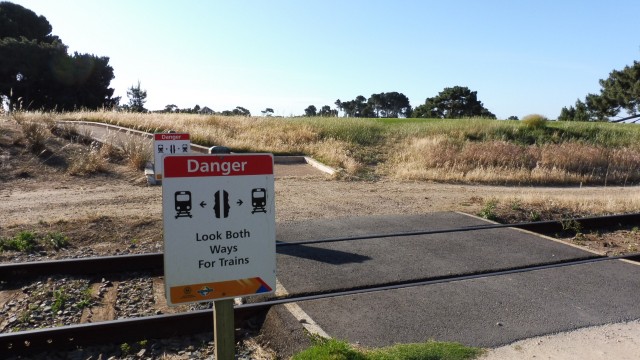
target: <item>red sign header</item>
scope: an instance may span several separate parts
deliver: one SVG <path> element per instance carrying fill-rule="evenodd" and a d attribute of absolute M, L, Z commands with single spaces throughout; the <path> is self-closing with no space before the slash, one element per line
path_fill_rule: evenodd
<path fill-rule="evenodd" d="M 244 155 L 240 154 L 214 154 L 210 155 L 168 156 L 164 158 L 164 178 L 225 176 L 260 175 L 273 175 L 273 156 L 270 154 L 248 154 Z"/>
<path fill-rule="evenodd" d="M 189 140 L 191 136 L 187 133 L 157 133 L 155 134 L 154 135 L 154 140 L 158 141 L 159 140 Z"/>

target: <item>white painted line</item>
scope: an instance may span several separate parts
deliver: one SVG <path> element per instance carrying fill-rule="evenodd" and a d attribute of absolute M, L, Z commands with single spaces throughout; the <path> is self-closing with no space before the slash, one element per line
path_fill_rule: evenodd
<path fill-rule="evenodd" d="M 321 337 L 327 339 L 331 338 L 300 306 L 296 303 L 288 303 L 283 305 L 294 317 L 310 334 Z M 287 291 L 280 282 L 276 278 L 276 289 L 275 296 L 284 296 L 289 295 Z"/>

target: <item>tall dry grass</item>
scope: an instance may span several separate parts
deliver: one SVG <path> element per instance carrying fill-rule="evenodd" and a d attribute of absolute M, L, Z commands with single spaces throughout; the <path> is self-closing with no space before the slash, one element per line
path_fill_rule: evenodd
<path fill-rule="evenodd" d="M 69 175 L 82 176 L 100 173 L 106 173 L 109 169 L 109 164 L 108 159 L 105 153 L 101 148 L 95 144 L 86 149 L 76 149 L 69 157 L 67 172 Z"/>
<path fill-rule="evenodd" d="M 40 116 L 35 119 L 30 117 L 24 116 L 24 113 L 12 113 L 12 119 L 20 126 L 27 148 L 33 153 L 38 154 L 45 150 L 46 150 L 46 142 L 51 136 L 51 130 L 54 126 L 54 122 L 50 116 Z"/>
<path fill-rule="evenodd" d="M 628 124 L 584 123 L 537 121 L 533 124 L 520 121 L 501 121 L 481 119 L 448 120 L 430 119 L 281 118 L 208 116 L 195 114 L 152 114 L 104 112 L 76 112 L 56 115 L 57 120 L 78 120 L 103 122 L 151 132 L 171 130 L 190 133 L 194 142 L 205 146 L 220 145 L 229 147 L 236 152 L 271 152 L 275 154 L 306 154 L 355 176 L 373 172 L 381 176 L 400 179 L 483 183 L 492 184 L 640 184 L 640 127 Z"/>
<path fill-rule="evenodd" d="M 518 206 L 527 206 L 532 207 L 543 213 L 553 213 L 560 209 L 566 209 L 575 214 L 580 214 L 601 215 L 634 212 L 637 212 L 640 207 L 640 192 L 618 191 L 620 192 L 602 191 L 596 191 L 599 189 L 589 188 L 583 188 L 585 192 L 549 193 L 541 193 L 534 190 L 524 192 L 520 194 L 513 194 L 497 196 L 495 200 L 502 204 L 518 204 Z"/>
<path fill-rule="evenodd" d="M 570 142 L 555 144 L 523 145 L 502 141 L 473 142 L 452 140 L 442 136 L 431 138 L 412 139 L 408 144 L 404 144 L 389 158 L 388 173 L 399 179 L 426 180 L 504 184 L 637 184 L 640 180 L 640 146 L 612 148 L 576 142 Z"/>

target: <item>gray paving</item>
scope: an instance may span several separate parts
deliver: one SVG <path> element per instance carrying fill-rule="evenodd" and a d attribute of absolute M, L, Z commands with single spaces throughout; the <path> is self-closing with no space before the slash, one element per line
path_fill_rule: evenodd
<path fill-rule="evenodd" d="M 589 326 L 640 318 L 640 265 L 619 261 L 596 263 L 418 287 L 298 303 L 330 336 L 369 346 L 380 346 L 398 343 L 420 342 L 432 339 L 443 341 L 457 341 L 468 345 L 489 347 L 501 345 L 525 338 Z M 278 248 L 277 264 L 278 279 L 291 294 L 322 292 L 353 287 L 365 287 L 452 275 L 468 274 L 593 257 L 592 253 L 513 229 L 496 229 L 459 233 L 413 236 Z M 278 225 L 277 240 L 289 241 L 405 231 L 439 229 L 487 224 L 482 220 L 456 213 L 436 213 L 425 215 L 411 216 L 351 218 L 284 223 Z"/>
<path fill-rule="evenodd" d="M 355 287 L 363 287 L 433 278 L 516 268 L 526 266 L 553 263 L 565 260 L 592 257 L 592 253 L 549 240 L 541 240 L 538 236 L 512 229 L 505 228 L 488 230 L 362 240 L 300 246 L 278 247 L 277 274 L 279 280 L 290 294 L 316 293 Z M 485 221 L 458 213 L 449 212 L 407 216 L 379 216 L 294 222 L 278 224 L 276 239 L 285 242 L 290 241 L 425 230 L 447 229 L 468 226 L 487 225 Z"/>
<path fill-rule="evenodd" d="M 398 343 L 423 342 L 430 339 L 441 341 L 456 341 L 470 346 L 492 347 L 507 344 L 524 338 L 572 330 L 577 328 L 640 319 L 640 266 L 617 261 L 589 264 L 503 276 L 486 278 L 398 290 L 299 303 L 303 310 L 333 337 L 376 347 Z"/>

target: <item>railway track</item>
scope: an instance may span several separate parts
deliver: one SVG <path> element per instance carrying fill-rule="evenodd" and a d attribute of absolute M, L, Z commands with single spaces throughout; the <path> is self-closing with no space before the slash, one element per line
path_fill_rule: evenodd
<path fill-rule="evenodd" d="M 122 319 L 0 334 L 0 357 L 17 356 L 24 354 L 109 343 L 120 343 L 151 338 L 164 338 L 212 331 L 212 310 L 199 310 L 189 312 Z M 283 304 L 397 289 L 511 274 L 623 259 L 640 262 L 640 253 L 621 256 L 609 257 L 597 255 L 572 260 L 475 273 L 420 279 L 399 283 L 394 283 L 322 293 L 296 295 L 279 298 L 264 299 L 258 302 L 239 305 L 234 308 L 236 322 L 240 323 L 254 316 L 266 313 L 271 307 Z M 19 279 L 23 281 L 44 276 L 60 275 L 87 276 L 113 273 L 144 272 L 150 275 L 162 275 L 163 260 L 161 253 L 152 254 L 116 256 L 56 261 L 35 262 L 0 265 L 0 279 Z M 363 241 L 369 239 L 471 231 L 511 227 L 540 232 L 558 232 L 564 229 L 562 221 L 546 221 L 514 224 L 495 224 L 438 230 L 413 231 L 350 237 L 331 238 L 293 242 L 277 242 L 276 247 L 283 247 L 346 241 Z M 612 226 L 624 226 L 640 224 L 640 214 L 620 215 L 566 220 L 579 223 L 582 229 L 596 229 Z"/>
<path fill-rule="evenodd" d="M 156 274 L 162 274 L 163 262 L 163 253 L 152 253 L 150 254 L 110 256 L 103 257 L 63 260 L 0 264 L 0 279 L 7 279 L 16 278 L 25 279 L 52 274 L 79 275 L 102 274 L 113 273 L 115 268 L 119 272 L 131 272 L 150 271 Z M 565 230 L 566 223 L 578 223 L 583 230 L 598 229 L 614 226 L 634 226 L 640 223 L 640 213 L 568 219 L 561 221 L 555 221 L 527 222 L 511 224 L 491 224 L 458 228 L 404 232 L 400 232 L 308 240 L 293 242 L 277 242 L 275 247 L 284 247 L 350 241 L 359 241 L 382 238 L 476 231 L 504 228 L 516 228 L 541 233 L 556 233 Z"/>

